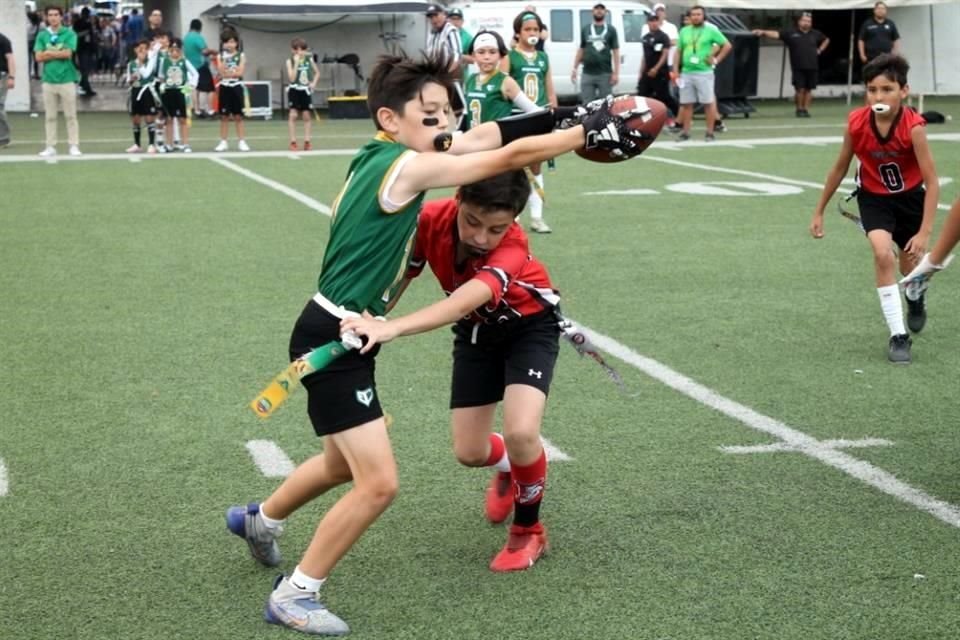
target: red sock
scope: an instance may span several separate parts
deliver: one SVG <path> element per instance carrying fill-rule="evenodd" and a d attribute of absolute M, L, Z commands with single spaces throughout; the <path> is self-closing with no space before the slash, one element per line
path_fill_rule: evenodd
<path fill-rule="evenodd" d="M 531 465 L 521 466 L 511 460 L 511 468 L 513 476 L 515 491 L 515 512 L 513 524 L 518 526 L 529 527 L 539 522 L 539 510 L 545 488 L 545 483 L 547 471 L 547 461 L 545 453 L 542 449 L 539 456 Z"/>
<path fill-rule="evenodd" d="M 505 444 L 502 436 L 498 433 L 492 433 L 489 435 L 490 453 L 483 466 L 487 467 L 496 465 L 504 457 L 505 451 Z"/>

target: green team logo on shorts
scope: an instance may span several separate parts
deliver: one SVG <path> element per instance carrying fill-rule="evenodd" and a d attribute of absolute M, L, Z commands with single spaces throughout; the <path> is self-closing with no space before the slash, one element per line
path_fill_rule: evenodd
<path fill-rule="evenodd" d="M 355 396 L 357 401 L 367 407 L 370 407 L 372 402 L 374 398 L 374 392 L 371 386 L 370 388 L 355 391 Z"/>

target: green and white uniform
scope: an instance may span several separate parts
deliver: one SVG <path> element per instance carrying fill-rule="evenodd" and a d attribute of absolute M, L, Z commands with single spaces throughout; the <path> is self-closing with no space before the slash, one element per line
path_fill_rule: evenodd
<path fill-rule="evenodd" d="M 165 90 L 171 89 L 180 90 L 185 86 L 190 84 L 190 78 L 196 74 L 195 69 L 191 74 L 191 67 L 185 57 L 181 57 L 179 61 L 174 61 L 167 56 L 163 56 L 160 60 L 160 64 L 159 75 L 162 79 L 162 88 Z"/>
<path fill-rule="evenodd" d="M 504 72 L 497 70 L 492 74 L 486 77 L 479 73 L 470 75 L 465 86 L 467 105 L 465 116 L 469 128 L 475 127 L 482 123 L 510 116 L 514 107 L 513 103 L 505 98 L 503 94 L 503 82 L 508 77 Z"/>
<path fill-rule="evenodd" d="M 302 90 L 308 90 L 314 79 L 313 65 L 311 63 L 309 56 L 303 56 L 298 64 L 291 56 L 291 65 L 293 65 L 295 70 L 295 79 L 289 86 Z"/>
<path fill-rule="evenodd" d="M 333 206 L 331 229 L 318 282 L 318 293 L 334 304 L 355 312 L 368 311 L 374 315 L 383 315 L 387 304 L 403 277 L 414 241 L 418 213 L 424 197 L 422 192 L 406 203 L 387 202 L 385 191 L 402 165 L 417 154 L 381 132 L 361 149 L 351 163 L 346 181 Z"/>
<path fill-rule="evenodd" d="M 509 52 L 510 76 L 516 80 L 528 98 L 538 106 L 549 106 L 549 99 L 546 87 L 546 78 L 549 73 L 549 60 L 547 55 L 540 51 L 534 51 L 529 57 L 517 49 L 513 49 Z"/>
<path fill-rule="evenodd" d="M 239 67 L 243 61 L 244 55 L 241 51 L 236 51 L 231 54 L 225 51 L 220 53 L 220 66 L 221 70 L 228 69 L 235 69 Z M 224 76 L 221 81 L 221 86 L 233 86 L 242 84 L 242 77 L 226 77 Z"/>

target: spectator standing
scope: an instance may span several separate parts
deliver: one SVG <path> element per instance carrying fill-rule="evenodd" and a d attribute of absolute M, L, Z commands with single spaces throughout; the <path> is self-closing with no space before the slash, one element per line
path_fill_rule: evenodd
<path fill-rule="evenodd" d="M 803 11 L 795 28 L 776 31 L 757 29 L 753 30 L 754 35 L 775 39 L 780 39 L 789 50 L 793 85 L 795 90 L 796 117 L 810 117 L 809 109 L 812 102 L 812 92 L 817 86 L 819 71 L 819 57 L 829 45 L 829 39 L 821 32 L 812 28 L 812 13 Z"/>
<path fill-rule="evenodd" d="M 664 103 L 673 114 L 677 114 L 678 104 L 671 94 L 670 89 L 669 66 L 668 62 L 671 49 L 670 36 L 661 29 L 661 20 L 656 13 L 649 13 L 641 41 L 643 46 L 643 58 L 638 78 L 638 95 L 654 98 Z"/>
<path fill-rule="evenodd" d="M 192 107 L 196 115 L 201 118 L 215 115 L 210 106 L 210 100 L 214 87 L 213 78 L 208 61 L 207 56 L 218 54 L 216 50 L 209 48 L 202 34 L 202 22 L 198 19 L 193 19 L 190 24 L 189 31 L 184 40 L 184 55 L 193 67 L 197 70 L 198 78 L 192 101 Z"/>
<path fill-rule="evenodd" d="M 583 63 L 583 72 L 581 82 L 581 100 L 584 104 L 596 98 L 610 94 L 618 82 L 620 69 L 619 42 L 617 30 L 606 21 L 607 12 L 604 4 L 598 3 L 593 6 L 593 23 L 582 28 L 580 46 L 575 57 L 571 78 L 575 86 L 577 81 L 578 67 Z"/>
<path fill-rule="evenodd" d="M 899 33 L 895 24 L 886 18 L 887 12 L 887 5 L 882 1 L 875 4 L 872 17 L 864 22 L 860 30 L 857 43 L 861 63 L 865 64 L 883 53 L 891 53 L 895 55 L 899 53 Z"/>
<path fill-rule="evenodd" d="M 447 14 L 448 22 L 456 28 L 460 37 L 461 43 L 461 66 L 465 79 L 468 71 L 467 67 L 474 62 L 474 58 L 469 53 L 471 44 L 473 39 L 473 35 L 463 27 L 464 19 L 462 11 L 458 8 L 454 8 L 449 10 Z"/>
<path fill-rule="evenodd" d="M 5 103 L 7 91 L 13 89 L 15 85 L 15 61 L 10 40 L 0 33 L 0 148 L 7 146 L 10 142 L 10 132 L 5 110 Z"/>
<path fill-rule="evenodd" d="M 117 47 L 118 35 L 112 21 L 105 16 L 100 19 L 100 26 L 98 42 L 99 50 L 98 69 L 102 72 L 111 72 L 117 64 L 116 51 Z"/>
<path fill-rule="evenodd" d="M 29 25 L 27 29 L 28 51 L 33 51 L 38 34 L 42 27 L 42 20 L 39 14 L 33 10 L 27 13 Z M 28 56 L 29 60 L 29 74 L 35 79 L 40 79 L 39 66 L 35 59 L 31 56 Z"/>
<path fill-rule="evenodd" d="M 678 141 L 688 140 L 693 117 L 694 105 L 699 102 L 703 107 L 707 122 L 706 141 L 713 141 L 718 114 L 714 89 L 715 81 L 714 68 L 732 51 L 732 46 L 727 39 L 715 25 L 707 23 L 705 9 L 699 4 L 690 9 L 690 24 L 682 28 L 678 35 L 678 46 L 680 50 L 674 60 L 674 73 L 679 76 L 680 112 L 679 119 L 683 125 Z"/>
<path fill-rule="evenodd" d="M 66 122 L 70 156 L 82 156 L 79 146 L 79 129 L 76 106 L 76 85 L 79 75 L 72 59 L 77 47 L 77 35 L 71 28 L 62 25 L 63 13 L 59 7 L 49 6 L 45 12 L 47 27 L 39 33 L 34 50 L 37 62 L 43 64 L 42 79 L 42 88 L 45 118 L 46 148 L 39 154 L 44 157 L 56 156 L 58 118 L 58 110 L 63 109 Z"/>
<path fill-rule="evenodd" d="M 76 50 L 80 76 L 79 88 L 82 96 L 91 97 L 97 95 L 91 86 L 89 80 L 89 76 L 95 69 L 97 53 L 97 44 L 94 26 L 94 21 L 91 17 L 90 8 L 84 7 L 81 11 L 80 16 L 74 21 L 73 30 L 76 34 L 77 44 Z"/>
<path fill-rule="evenodd" d="M 143 36 L 144 26 L 143 18 L 138 9 L 134 8 L 131 12 L 125 24 L 125 28 L 123 35 L 126 55 L 131 58 L 134 57 L 134 49 Z"/>
<path fill-rule="evenodd" d="M 148 39 L 152 40 L 161 33 L 165 32 L 163 28 L 163 13 L 158 9 L 154 9 L 148 17 L 148 26 L 145 37 Z"/>
<path fill-rule="evenodd" d="M 456 73 L 459 68 L 461 59 L 462 43 L 460 34 L 456 27 L 448 21 L 446 10 L 442 5 L 432 4 L 427 7 L 426 14 L 430 27 L 427 41 L 426 52 L 429 57 L 443 55 L 446 60 L 450 61 L 450 70 Z M 451 107 L 457 119 L 458 129 L 462 120 L 462 114 L 466 103 L 463 91 L 462 78 L 455 82 L 456 95 L 451 96 Z"/>

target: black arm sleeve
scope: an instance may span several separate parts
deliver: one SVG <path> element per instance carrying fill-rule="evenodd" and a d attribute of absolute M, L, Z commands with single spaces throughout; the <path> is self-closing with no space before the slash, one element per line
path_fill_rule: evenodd
<path fill-rule="evenodd" d="M 550 110 L 545 109 L 537 111 L 500 119 L 495 121 L 500 128 L 501 144 L 505 146 L 515 140 L 525 137 L 545 134 L 553 131 L 556 123 L 554 113 Z"/>

